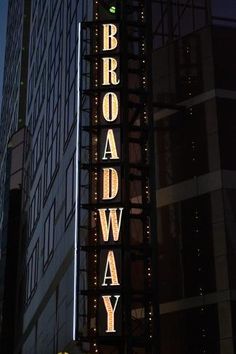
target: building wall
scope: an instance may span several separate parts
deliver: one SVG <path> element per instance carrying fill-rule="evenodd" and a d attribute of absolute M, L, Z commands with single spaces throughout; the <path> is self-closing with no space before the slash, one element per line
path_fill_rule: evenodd
<path fill-rule="evenodd" d="M 23 33 L 23 21 L 24 1 L 21 0 L 17 1 L 10 1 L 9 4 L 8 14 L 7 35 L 5 59 L 4 81 L 3 86 L 3 96 L 1 116 L 0 127 L 0 150 L 1 154 L 0 177 L 1 181 L 0 200 L 0 214 L 1 212 L 0 221 L 1 233 L 2 233 L 4 218 L 4 203 L 5 193 L 6 171 L 7 145 L 10 139 L 11 135 L 15 132 L 18 127 L 20 98 L 21 74 L 22 49 Z M 1 248 L 5 248 L 3 244 Z"/>
<path fill-rule="evenodd" d="M 236 33 L 228 23 L 228 27 L 212 27 L 204 28 L 172 41 L 155 52 L 153 57 L 154 83 L 154 101 L 158 103 L 155 114 L 156 132 L 156 141 L 158 224 L 159 258 L 159 287 L 161 319 L 160 324 L 161 353 L 234 353 L 235 327 L 234 295 L 231 290 L 234 286 L 234 228 L 235 222 L 234 211 L 234 179 L 235 159 L 232 153 L 235 144 L 234 123 L 235 102 L 234 63 L 235 52 L 231 45 Z"/>
<path fill-rule="evenodd" d="M 28 24 L 28 14 L 30 7 L 30 2 L 26 3 L 22 0 L 9 1 L 6 41 L 5 63 L 4 72 L 3 94 L 0 125 L 0 248 L 0 308 L 1 318 L 0 325 L 4 325 L 2 317 L 4 292 L 6 291 L 5 284 L 6 257 L 8 244 L 8 231 L 9 219 L 8 221 L 10 190 L 10 173 L 11 167 L 8 163 L 10 143 L 11 138 L 16 131 L 23 126 L 25 119 L 25 93 L 27 89 L 27 72 L 25 68 L 28 58 L 28 52 L 26 44 L 27 40 L 27 35 L 29 31 Z M 18 190 L 20 195 L 21 184 L 19 185 Z M 21 212 L 18 209 L 16 213 Z M 20 163 L 20 155 L 19 160 Z"/>
<path fill-rule="evenodd" d="M 159 259 L 160 331 L 161 353 L 207 353 L 233 354 L 235 338 L 235 269 L 234 265 L 235 251 L 234 233 L 235 229 L 235 182 L 234 135 L 235 81 L 234 67 L 236 53 L 232 45 L 235 38 L 235 30 L 231 29 L 227 17 L 234 19 L 234 14 L 223 14 L 217 1 L 199 1 L 193 9 L 188 7 L 186 13 L 178 17 L 176 13 L 182 14 L 186 1 L 175 3 L 171 17 L 166 17 L 163 8 L 171 3 L 163 0 L 157 4 L 154 20 L 160 24 L 154 41 L 156 50 L 153 55 L 154 100 L 156 104 L 155 121 Z M 21 343 L 14 352 L 48 354 L 67 351 L 71 354 L 80 352 L 72 343 L 74 251 L 75 161 L 77 101 L 77 54 L 78 24 L 83 13 L 87 12 L 89 2 L 70 0 L 32 0 L 31 5 L 27 102 L 25 115 L 20 114 L 19 102 L 22 73 L 21 55 L 23 32 L 23 1 L 10 1 L 3 106 L 1 122 L 1 152 L 3 156 L 0 173 L 1 186 L 5 185 L 6 172 L 4 156 L 9 136 L 25 122 L 28 131 L 25 158 L 23 192 L 23 228 L 26 268 L 22 275 L 26 284 L 23 301 L 23 330 Z M 3 213 L 5 189 L 0 190 L 0 212 Z M 213 23 L 230 27 L 226 28 L 209 27 Z M 82 10 L 82 3 L 87 4 Z"/>
<path fill-rule="evenodd" d="M 29 74 L 26 123 L 29 130 L 29 137 L 25 167 L 25 184 L 24 209 L 27 214 L 24 231 L 27 246 L 26 251 L 26 304 L 24 316 L 23 334 L 24 342 L 22 352 L 24 354 L 35 352 L 42 353 L 55 353 L 66 350 L 72 352 L 71 346 L 73 329 L 74 235 L 75 220 L 74 216 L 75 198 L 75 151 L 76 147 L 77 89 L 77 72 L 78 58 L 77 54 L 78 26 L 82 13 L 82 1 L 71 0 L 49 1 L 35 0 L 32 5 L 31 18 L 30 49 L 28 70 Z"/>

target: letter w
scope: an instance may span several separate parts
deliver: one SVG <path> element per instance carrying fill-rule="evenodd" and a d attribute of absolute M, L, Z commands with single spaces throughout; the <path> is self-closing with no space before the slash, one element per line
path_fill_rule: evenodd
<path fill-rule="evenodd" d="M 108 242 L 111 229 L 112 229 L 113 240 L 115 241 L 119 241 L 120 230 L 122 218 L 123 208 L 118 208 L 120 209 L 114 208 L 110 208 L 108 209 L 98 209 L 99 213 L 100 220 L 102 232 L 103 240 L 104 242 Z M 109 213 L 109 215 L 107 219 L 106 211 L 110 212 Z M 119 212 L 119 217 L 118 214 L 118 210 Z"/>

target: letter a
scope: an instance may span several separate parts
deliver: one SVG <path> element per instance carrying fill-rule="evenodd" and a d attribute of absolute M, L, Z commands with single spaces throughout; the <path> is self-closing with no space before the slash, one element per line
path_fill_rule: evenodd
<path fill-rule="evenodd" d="M 116 144 L 115 141 L 114 134 L 112 129 L 109 129 L 107 133 L 107 135 L 106 139 L 104 155 L 102 159 L 105 160 L 107 160 L 108 159 L 107 155 L 110 155 L 109 159 L 113 160 L 115 160 L 119 159 L 117 152 Z"/>
<path fill-rule="evenodd" d="M 106 286 L 108 285 L 106 281 L 111 280 L 111 286 L 116 286 L 120 285 L 118 281 L 117 269 L 116 264 L 114 253 L 113 251 L 109 251 L 107 256 L 107 260 L 105 270 L 104 280 L 103 281 L 102 286 Z M 110 275 L 106 274 L 108 273 L 108 266 L 109 268 Z"/>

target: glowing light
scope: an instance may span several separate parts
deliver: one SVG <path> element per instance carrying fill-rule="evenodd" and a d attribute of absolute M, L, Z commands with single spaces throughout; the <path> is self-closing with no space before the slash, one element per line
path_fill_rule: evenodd
<path fill-rule="evenodd" d="M 119 187 L 119 182 L 118 175 L 117 171 L 113 168 L 103 168 L 103 200 L 111 200 L 115 198 L 117 196 Z"/>
<path fill-rule="evenodd" d="M 114 134 L 112 129 L 109 129 L 107 133 L 107 137 L 106 138 L 104 154 L 102 159 L 104 160 L 108 160 L 108 159 L 112 160 L 116 160 L 119 159 L 117 151 L 115 139 Z M 111 156 L 106 156 L 109 155 Z"/>
<path fill-rule="evenodd" d="M 103 101 L 103 115 L 104 119 L 108 122 L 113 122 L 117 119 L 119 111 L 119 105 L 118 98 L 116 94 L 111 92 L 109 92 L 104 96 Z"/>
<path fill-rule="evenodd" d="M 113 14 L 117 13 L 116 12 L 116 6 L 112 6 L 109 8 L 109 12 Z"/>
<path fill-rule="evenodd" d="M 77 316 L 77 265 L 78 243 L 78 207 L 79 185 L 79 148 L 80 140 L 79 142 L 80 122 L 80 99 L 81 95 L 80 80 L 81 55 L 80 50 L 81 52 L 81 23 L 79 23 L 78 30 L 78 57 L 77 70 L 78 68 L 77 75 L 77 106 L 76 129 L 76 170 L 75 193 L 75 217 L 74 240 L 74 278 L 73 282 L 74 287 L 73 292 L 74 293 L 73 300 L 73 340 L 76 340 L 77 334 L 76 322 Z"/>
<path fill-rule="evenodd" d="M 117 33 L 117 26 L 113 24 L 104 24 L 103 27 L 103 51 L 109 51 L 113 50 L 117 48 L 118 44 L 117 38 L 115 36 Z"/>
<path fill-rule="evenodd" d="M 115 242 L 119 241 L 119 239 L 121 224 L 122 218 L 123 208 L 110 208 L 108 209 L 99 209 L 99 215 L 102 232 L 103 241 L 108 243 L 111 229 L 112 229 L 112 237 Z M 108 219 L 107 218 L 106 212 L 109 212 Z M 119 218 L 118 215 L 118 211 L 119 213 Z"/>
<path fill-rule="evenodd" d="M 120 81 L 117 76 L 116 69 L 117 71 L 118 64 L 117 60 L 114 58 L 109 57 L 105 58 L 102 58 L 103 62 L 103 85 L 118 85 Z"/>
<path fill-rule="evenodd" d="M 105 308 L 107 312 L 107 327 L 106 332 L 109 333 L 114 333 L 116 332 L 115 325 L 115 313 L 120 296 L 121 295 L 116 295 L 114 296 L 115 300 L 115 303 L 113 308 L 111 301 L 112 296 L 102 296 L 104 302 Z"/>
<path fill-rule="evenodd" d="M 95 45 L 95 53 L 102 49 L 104 55 L 101 59 L 102 71 L 101 80 L 98 72 L 99 66 L 96 60 L 95 65 L 96 73 L 93 81 L 96 87 L 101 86 L 107 86 L 107 92 L 103 93 L 101 112 L 104 124 L 110 123 L 116 121 L 119 116 L 120 105 L 119 98 L 119 94 L 110 91 L 117 91 L 110 86 L 117 86 L 120 82 L 120 77 L 118 53 L 113 55 L 109 53 L 118 47 L 118 26 L 111 23 L 102 24 L 102 43 L 99 44 L 99 38 L 96 38 Z M 103 262 L 99 259 L 100 255 L 94 254 L 94 272 L 92 276 L 92 282 L 98 291 L 100 286 L 105 287 L 109 287 L 120 286 L 120 282 L 117 264 L 116 254 L 113 248 L 115 243 L 112 247 L 106 248 L 105 255 Z M 123 208 L 110 208 L 96 209 L 91 212 L 94 217 L 93 224 L 97 230 L 98 218 L 97 213 L 99 213 L 99 220 L 101 227 L 101 237 L 100 242 L 116 242 L 120 240 L 120 236 Z M 102 188 L 102 194 L 98 193 L 97 189 L 93 190 L 93 197 L 96 202 L 115 200 L 119 192 L 120 182 L 119 169 L 108 166 L 104 163 L 94 175 L 94 182 L 101 180 Z M 99 146 L 99 150 L 94 151 L 93 158 L 93 162 L 99 159 L 112 161 L 120 159 L 120 140 L 116 141 L 118 128 L 113 129 L 111 124 L 102 135 L 102 140 L 99 134 L 93 136 L 92 144 Z M 93 311 L 95 318 L 102 297 L 107 317 L 106 333 L 112 333 L 116 332 L 115 314 L 121 295 L 109 295 L 106 291 L 106 295 L 99 294 L 99 301 L 93 298 Z M 94 103 L 96 110 L 92 118 L 95 123 L 98 123 L 98 105 L 100 105 L 98 95 L 94 99 Z M 109 5 L 109 13 L 117 13 L 117 7 Z M 94 239 L 99 242 L 98 235 L 94 231 Z M 95 31 L 95 37 L 100 36 L 97 27 Z M 98 352 L 96 343 L 93 343 L 94 351 Z M 102 267 L 102 276 L 99 275 Z M 98 12 L 95 17 L 98 19 Z M 95 333 L 97 328 L 93 328 Z M 102 175 L 98 178 L 101 173 Z"/>
<path fill-rule="evenodd" d="M 108 286 L 107 281 L 111 279 L 111 283 L 109 285 L 113 286 L 117 286 L 120 285 L 118 280 L 118 276 L 117 271 L 115 258 L 114 253 L 113 251 L 109 251 L 107 257 L 106 265 L 105 270 L 104 279 L 102 285 L 103 286 Z M 110 275 L 108 275 L 108 267 L 109 269 Z"/>

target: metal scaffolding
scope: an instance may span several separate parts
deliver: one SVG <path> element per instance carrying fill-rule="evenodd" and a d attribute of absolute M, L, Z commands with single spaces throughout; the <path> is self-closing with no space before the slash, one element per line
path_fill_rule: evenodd
<path fill-rule="evenodd" d="M 86 21 L 82 23 L 81 44 L 81 63 L 80 67 L 81 79 L 80 114 L 80 142 L 79 241 L 79 256 L 78 272 L 79 282 L 78 291 L 79 295 L 78 308 L 78 339 L 84 351 L 91 353 L 119 353 L 156 354 L 158 350 L 158 311 L 157 250 L 154 161 L 152 91 L 152 44 L 151 3 L 147 0 L 129 0 L 120 4 L 115 21 L 119 29 L 120 45 L 116 54 L 120 61 L 120 83 L 116 89 L 120 102 L 120 118 L 113 127 L 119 133 L 121 160 L 115 164 L 122 177 L 119 199 L 115 206 L 124 208 L 121 230 L 121 243 L 115 246 L 120 254 L 119 270 L 122 281 L 120 292 L 123 300 L 119 309 L 120 323 L 119 331 L 114 335 L 105 335 L 101 333 L 101 314 L 99 308 L 101 290 L 99 283 L 101 279 L 99 258 L 106 247 L 99 240 L 99 228 L 96 223 L 97 216 L 96 211 L 103 204 L 98 200 L 101 195 L 101 179 L 97 171 L 105 165 L 98 157 L 100 151 L 103 126 L 98 118 L 100 113 L 99 109 L 104 89 L 96 83 L 99 82 L 101 54 L 95 50 L 99 45 L 99 36 L 95 36 L 101 27 L 102 21 L 111 21 L 112 17 L 107 17 L 98 11 L 99 1 L 94 2 L 94 21 Z M 109 289 L 109 293 L 117 294 L 117 289 Z"/>

